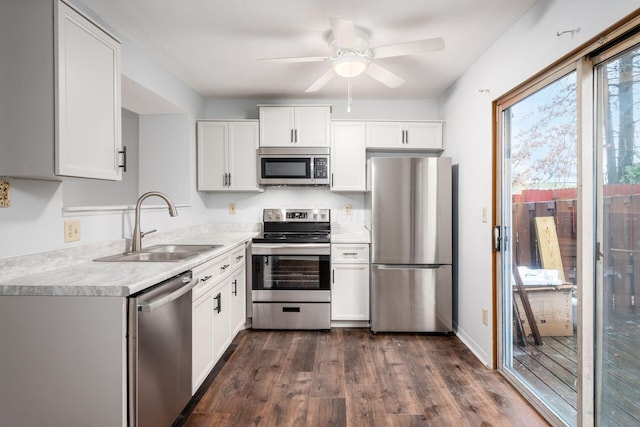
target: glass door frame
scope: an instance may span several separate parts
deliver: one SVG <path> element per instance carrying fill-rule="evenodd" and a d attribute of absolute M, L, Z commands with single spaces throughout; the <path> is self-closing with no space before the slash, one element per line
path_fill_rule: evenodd
<path fill-rule="evenodd" d="M 593 101 L 593 78 L 592 67 L 582 59 L 573 59 L 544 73 L 514 91 L 508 96 L 494 102 L 495 129 L 494 162 L 494 190 L 495 208 L 494 228 L 503 240 L 494 244 L 501 250 L 494 252 L 495 301 L 496 313 L 495 347 L 497 367 L 508 380 L 531 404 L 549 420 L 561 425 L 564 421 L 543 402 L 539 400 L 535 392 L 508 370 L 506 364 L 511 358 L 511 324 L 512 314 L 511 295 L 505 295 L 503 281 L 506 275 L 510 282 L 511 258 L 510 243 L 507 239 L 511 236 L 511 213 L 510 186 L 510 174 L 503 162 L 510 147 L 504 142 L 509 140 L 508 130 L 504 115 L 509 108 L 527 97 L 572 72 L 576 72 L 577 109 L 578 195 L 577 239 L 578 329 L 578 368 L 577 425 L 593 425 L 593 409 L 585 412 L 584 408 L 593 408 L 593 328 L 582 325 L 593 325 L 594 270 L 592 264 L 583 260 L 593 258 L 595 243 L 593 226 L 594 204 L 593 113 L 589 106 Z"/>

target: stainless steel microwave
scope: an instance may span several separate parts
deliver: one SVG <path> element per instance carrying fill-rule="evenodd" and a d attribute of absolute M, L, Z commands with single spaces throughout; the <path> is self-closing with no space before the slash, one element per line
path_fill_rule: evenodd
<path fill-rule="evenodd" d="M 259 172 L 259 184 L 264 185 L 329 185 L 329 147 L 263 147 L 258 150 Z"/>

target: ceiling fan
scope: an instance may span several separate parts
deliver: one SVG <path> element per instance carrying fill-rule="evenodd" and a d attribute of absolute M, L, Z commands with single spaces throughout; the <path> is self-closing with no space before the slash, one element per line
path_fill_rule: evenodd
<path fill-rule="evenodd" d="M 304 91 L 307 92 L 316 92 L 338 75 L 349 78 L 365 73 L 392 89 L 404 83 L 403 79 L 390 71 L 375 63 L 375 59 L 404 56 L 419 53 L 444 50 L 444 40 L 440 38 L 434 38 L 376 47 L 369 47 L 369 33 L 354 25 L 353 21 L 341 19 L 330 19 L 331 29 L 328 36 L 328 43 L 333 53 L 329 56 L 264 58 L 257 60 L 263 62 L 289 63 L 304 62 L 321 62 L 330 61 L 332 66 Z"/>

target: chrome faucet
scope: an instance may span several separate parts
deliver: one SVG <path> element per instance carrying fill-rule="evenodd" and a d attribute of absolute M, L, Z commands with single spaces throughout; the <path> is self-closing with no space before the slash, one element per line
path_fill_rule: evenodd
<path fill-rule="evenodd" d="M 167 196 L 160 192 L 153 191 L 142 194 L 138 199 L 135 210 L 135 222 L 132 239 L 131 252 L 139 252 L 142 247 L 142 237 L 158 230 L 154 229 L 147 232 L 141 232 L 140 227 L 140 210 L 142 202 L 148 197 L 155 196 L 162 198 L 167 203 L 170 216 L 173 217 L 177 216 L 177 210 L 174 204 Z"/>

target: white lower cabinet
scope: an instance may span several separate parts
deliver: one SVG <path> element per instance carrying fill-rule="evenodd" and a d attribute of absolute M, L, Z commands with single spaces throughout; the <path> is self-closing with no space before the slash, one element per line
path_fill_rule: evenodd
<path fill-rule="evenodd" d="M 246 268 L 238 268 L 233 273 L 230 281 L 231 303 L 230 328 L 233 335 L 237 334 L 240 330 L 244 329 L 246 318 Z"/>
<path fill-rule="evenodd" d="M 213 301 L 213 325 L 212 329 L 213 335 L 213 348 L 215 360 L 219 360 L 232 340 L 230 325 L 231 301 L 230 283 L 226 280 L 214 288 L 212 299 Z"/>
<path fill-rule="evenodd" d="M 336 321 L 369 321 L 369 244 L 331 244 L 332 270 L 331 301 L 331 320 Z"/>
<path fill-rule="evenodd" d="M 246 265 L 244 257 L 245 246 L 241 245 L 229 252 L 213 259 L 193 269 L 194 278 L 198 278 L 201 282 L 193 289 L 192 322 L 192 395 L 196 392 L 228 347 L 235 336 L 245 326 L 246 316 L 245 286 L 246 282 Z"/>
<path fill-rule="evenodd" d="M 210 290 L 193 302 L 192 321 L 192 394 L 194 394 L 202 383 L 215 364 L 213 337 L 213 305 L 212 301 L 213 289 Z"/>

